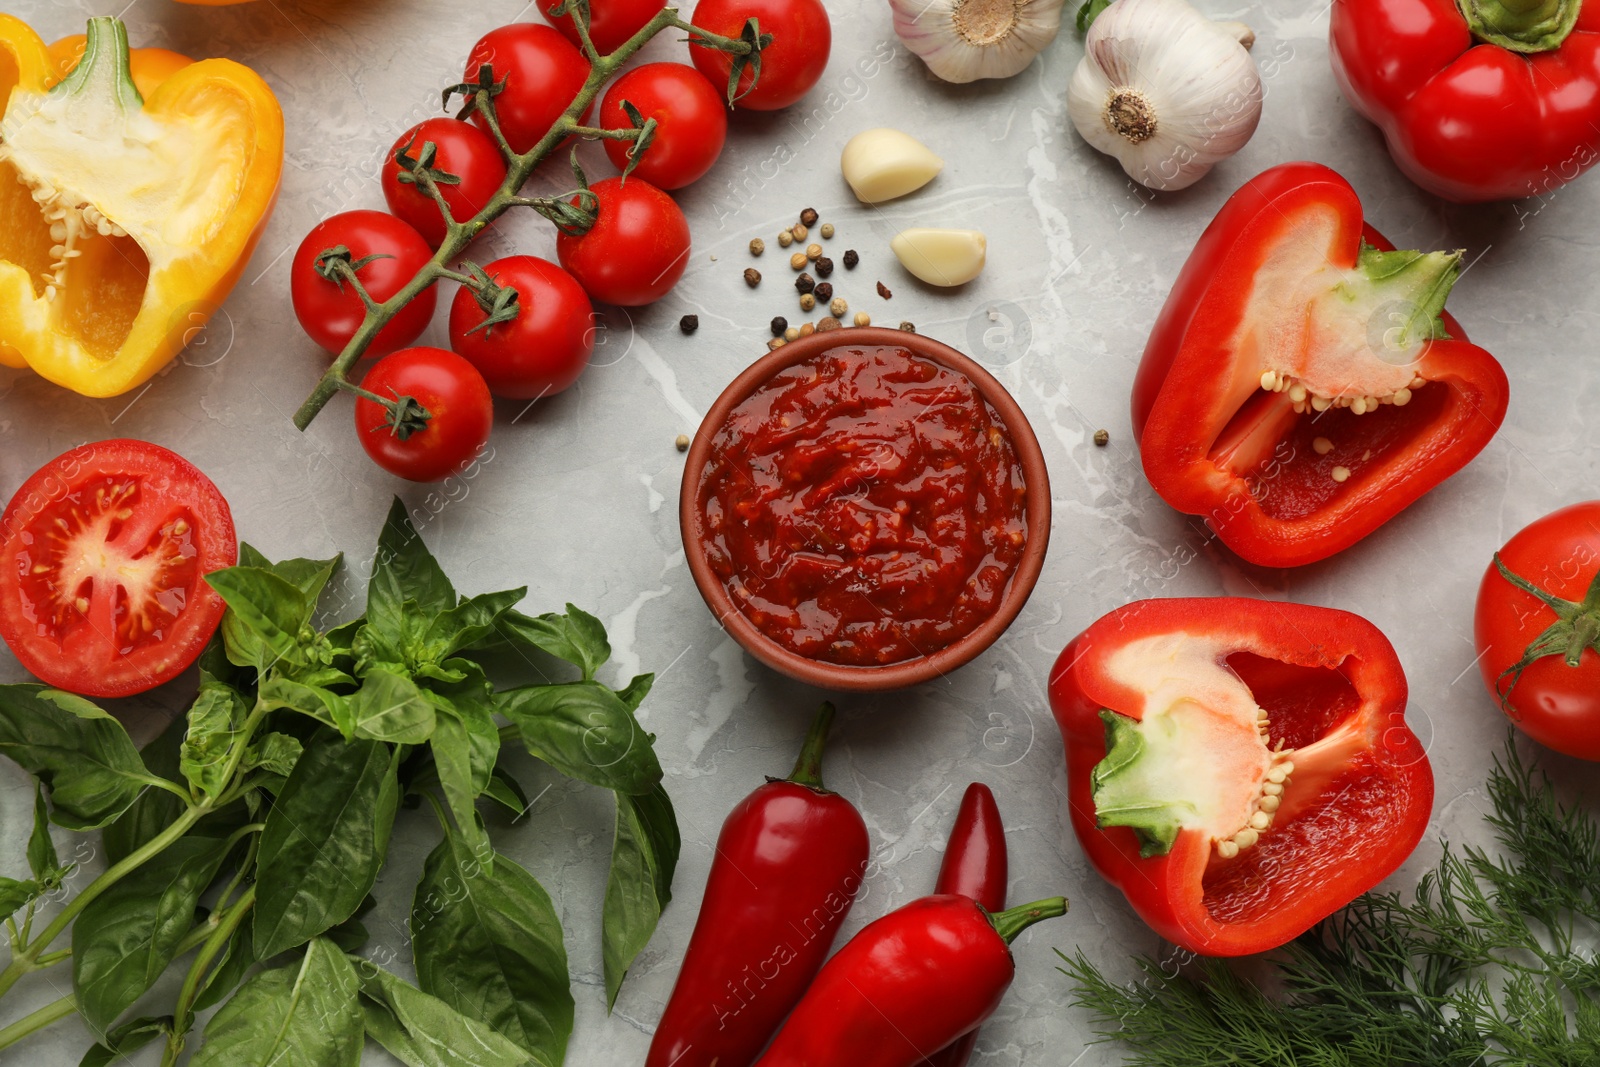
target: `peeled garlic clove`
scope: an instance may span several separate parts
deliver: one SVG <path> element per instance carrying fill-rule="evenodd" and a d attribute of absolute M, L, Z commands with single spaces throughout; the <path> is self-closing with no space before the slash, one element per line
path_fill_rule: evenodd
<path fill-rule="evenodd" d="M 857 133 L 845 146 L 841 158 L 843 176 L 859 200 L 865 203 L 876 203 L 900 197 L 921 188 L 939 174 L 944 165 L 943 160 L 914 138 L 895 129 L 879 128 Z"/>
<path fill-rule="evenodd" d="M 986 237 L 980 230 L 914 228 L 903 231 L 892 240 L 891 247 L 901 264 L 918 279 L 933 285 L 949 287 L 961 285 L 977 277 L 983 270 L 986 260 Z"/>

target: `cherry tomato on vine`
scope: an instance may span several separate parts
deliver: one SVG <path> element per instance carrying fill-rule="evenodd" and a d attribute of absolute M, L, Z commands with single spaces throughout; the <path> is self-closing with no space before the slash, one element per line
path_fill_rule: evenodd
<path fill-rule="evenodd" d="M 81 445 L 44 464 L 15 494 L 0 520 L 0 634 L 24 667 L 51 686 L 94 697 L 118 697 L 143 692 L 180 674 L 199 656 L 221 621 L 225 604 L 203 577 L 236 564 L 238 548 L 230 509 L 216 486 L 188 461 L 161 446 L 124 438 Z"/>
<path fill-rule="evenodd" d="M 504 81 L 504 90 L 494 97 L 495 115 L 510 147 L 518 153 L 526 153 L 547 134 L 585 85 L 591 67 L 580 51 L 549 26 L 535 23 L 514 23 L 491 31 L 478 41 L 469 55 L 463 82 L 477 84 L 481 67 L 491 66 L 496 83 Z M 475 112 L 471 120 L 486 132 L 490 129 L 484 115 Z"/>
<path fill-rule="evenodd" d="M 452 351 L 428 347 L 417 347 L 396 352 L 378 361 L 361 382 L 362 389 L 386 399 L 400 401 L 404 410 L 396 417 L 387 406 L 358 395 L 355 404 L 355 423 L 363 448 L 380 467 L 402 478 L 419 482 L 437 481 L 465 470 L 478 456 L 489 438 L 493 418 L 492 398 L 481 374 L 466 360 Z M 427 414 L 423 424 L 417 404 Z"/>
<path fill-rule="evenodd" d="M 327 351 L 337 356 L 354 337 L 365 317 L 365 306 L 351 284 L 335 282 L 318 272 L 317 261 L 323 252 L 338 246 L 348 247 L 351 263 L 378 256 L 358 268 L 355 275 L 375 301 L 384 302 L 404 288 L 431 259 L 434 252 L 415 228 L 392 215 L 380 211 L 358 210 L 330 217 L 313 228 L 298 248 L 291 267 L 291 295 L 297 318 L 309 336 Z M 414 341 L 431 322 L 438 298 L 432 285 L 399 312 L 378 334 L 368 349 L 368 356 L 382 356 Z"/>
<path fill-rule="evenodd" d="M 514 399 L 534 399 L 559 393 L 574 383 L 589 363 L 594 345 L 593 311 L 590 299 L 576 279 L 561 267 L 537 257 L 517 255 L 488 264 L 483 270 L 498 287 L 517 290 L 515 318 L 485 326 L 493 311 L 475 291 L 463 285 L 456 295 L 451 308 L 449 327 L 451 346 L 479 370 L 494 395 Z"/>
<path fill-rule="evenodd" d="M 458 177 L 458 183 L 439 183 L 438 190 L 457 222 L 465 222 L 479 213 L 498 192 L 506 177 L 507 165 L 499 148 L 489 135 L 472 124 L 445 116 L 427 119 L 402 135 L 391 149 L 380 179 L 390 211 L 417 230 L 433 249 L 437 249 L 447 238 L 446 223 L 438 207 L 423 187 L 401 178 L 406 173 L 396 159 L 402 152 L 419 161 L 427 143 L 437 146 L 431 168 Z"/>
<path fill-rule="evenodd" d="M 580 236 L 558 233 L 557 250 L 561 265 L 571 272 L 594 301 L 633 307 L 653 302 L 668 293 L 687 267 L 691 233 L 682 211 L 667 194 L 634 176 L 627 179 L 609 178 L 592 184 L 591 189 L 598 201 L 597 218 L 591 230 Z"/>
<path fill-rule="evenodd" d="M 777 110 L 795 103 L 817 84 L 826 68 L 831 46 L 831 26 L 822 0 L 701 0 L 693 12 L 693 24 L 721 36 L 739 39 L 749 18 L 757 18 L 761 33 L 774 35 L 772 44 L 762 52 L 760 76 L 751 90 L 752 74 L 747 67 L 740 77 L 739 89 L 746 92 L 734 106 L 749 110 Z M 708 80 L 725 91 L 730 78 L 732 58 L 729 54 L 708 46 L 690 45 L 691 60 Z"/>
<path fill-rule="evenodd" d="M 590 0 L 590 38 L 600 56 L 608 55 L 630 39 L 650 21 L 665 5 L 664 0 Z M 578 32 L 570 16 L 551 17 L 547 9 L 556 5 L 546 0 L 541 0 L 541 8 L 545 9 L 545 17 L 574 46 L 581 45 Z"/>
<path fill-rule="evenodd" d="M 1571 506 L 1540 519 L 1517 534 L 1498 554 L 1510 578 L 1492 563 L 1481 584 L 1475 616 L 1475 634 L 1483 680 L 1518 728 L 1540 744 L 1574 757 L 1600 762 L 1600 500 Z"/>
<path fill-rule="evenodd" d="M 694 68 L 678 63 L 648 63 L 626 73 L 607 89 L 598 120 L 606 129 L 625 129 L 633 125 L 621 104 L 629 101 L 645 119 L 654 118 L 657 124 L 653 139 L 632 174 L 662 189 L 678 189 L 699 179 L 714 165 L 724 146 L 728 127 L 727 108 L 720 93 Z M 634 143 L 607 139 L 604 143 L 608 158 L 620 169 L 625 169 Z"/>

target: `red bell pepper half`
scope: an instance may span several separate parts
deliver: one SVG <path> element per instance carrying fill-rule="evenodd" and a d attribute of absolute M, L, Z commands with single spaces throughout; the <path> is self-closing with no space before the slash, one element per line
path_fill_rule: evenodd
<path fill-rule="evenodd" d="M 1363 538 L 1470 461 L 1491 440 L 1505 417 L 1509 390 L 1505 372 L 1489 353 L 1471 344 L 1442 306 L 1460 271 L 1462 252 L 1398 252 L 1364 221 L 1360 201 L 1342 176 L 1318 164 L 1292 162 L 1266 171 L 1234 194 L 1205 231 L 1182 271 L 1154 327 L 1136 378 L 1131 405 L 1145 472 L 1158 494 L 1176 509 L 1204 517 L 1224 543 L 1247 561 L 1266 566 L 1297 566 L 1326 558 Z"/>
<path fill-rule="evenodd" d="M 1380 127 L 1399 169 L 1424 189 L 1452 201 L 1473 202 L 1543 195 L 1570 181 L 1600 158 L 1600 3 L 1593 0 L 1334 0 L 1331 19 L 1330 54 L 1336 79 L 1355 110 Z"/>
<path fill-rule="evenodd" d="M 1065 741 L 1071 821 L 1088 858 L 1160 936 L 1199 955 L 1234 956 L 1266 951 L 1289 941 L 1372 887 L 1397 868 L 1418 844 L 1430 815 L 1434 777 L 1421 744 L 1405 724 L 1407 682 L 1392 647 L 1380 631 L 1357 615 L 1320 607 L 1236 598 L 1143 600 L 1118 609 L 1093 624 L 1063 650 L 1050 679 L 1050 701 Z"/>

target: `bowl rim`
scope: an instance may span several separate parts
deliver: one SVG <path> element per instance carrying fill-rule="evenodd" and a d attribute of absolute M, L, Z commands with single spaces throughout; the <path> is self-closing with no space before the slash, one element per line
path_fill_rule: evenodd
<path fill-rule="evenodd" d="M 688 451 L 680 488 L 679 519 L 681 540 L 694 582 L 718 624 L 757 660 L 792 679 L 837 692 L 868 692 L 904 688 L 938 678 L 968 663 L 992 645 L 1009 628 L 1032 594 L 1043 568 L 1051 530 L 1051 501 L 1048 471 L 1037 437 L 1021 408 L 1009 391 L 980 364 L 948 345 L 919 333 L 878 327 L 853 327 L 816 333 L 781 346 L 756 360 L 730 382 L 705 414 Z M 864 667 L 815 661 L 785 648 L 761 631 L 736 605 L 707 560 L 702 529 L 701 485 L 714 438 L 735 407 L 780 371 L 837 347 L 900 347 L 966 376 L 997 412 L 1017 454 L 1027 492 L 1024 517 L 1028 540 L 998 608 L 980 625 L 954 643 L 929 654 L 892 664 Z"/>

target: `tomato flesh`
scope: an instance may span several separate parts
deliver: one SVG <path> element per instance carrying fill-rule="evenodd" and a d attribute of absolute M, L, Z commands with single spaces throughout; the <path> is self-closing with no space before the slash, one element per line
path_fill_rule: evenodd
<path fill-rule="evenodd" d="M 92 696 L 122 696 L 145 691 L 181 673 L 198 656 L 220 621 L 225 605 L 204 580 L 206 573 L 233 565 L 238 556 L 231 516 L 219 491 L 203 474 L 172 452 L 141 441 L 111 441 L 81 446 L 47 464 L 16 493 L 0 526 L 5 535 L 0 583 L 0 633 L 24 666 L 48 684 Z"/>

